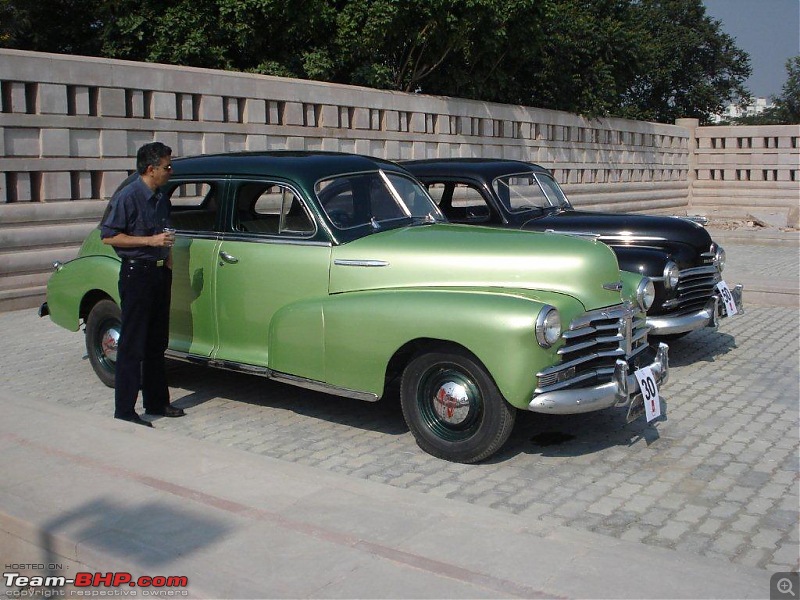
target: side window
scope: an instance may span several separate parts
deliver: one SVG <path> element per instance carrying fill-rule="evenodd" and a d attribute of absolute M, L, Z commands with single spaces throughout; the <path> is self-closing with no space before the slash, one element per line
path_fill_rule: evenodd
<path fill-rule="evenodd" d="M 489 207 L 478 189 L 470 185 L 459 183 L 432 183 L 427 186 L 428 192 L 443 213 L 450 221 L 458 223 L 477 223 L 489 221 L 490 215 Z"/>
<path fill-rule="evenodd" d="M 236 209 L 233 220 L 234 229 L 238 231 L 292 237 L 308 237 L 314 233 L 314 224 L 303 203 L 290 188 L 280 184 L 248 183 L 239 187 L 236 200 Z"/>
<path fill-rule="evenodd" d="M 217 220 L 219 204 L 219 184 L 202 182 L 188 182 L 179 184 L 169 190 L 170 199 L 172 206 L 171 220 L 174 228 L 182 232 L 193 233 L 215 232 L 217 228 Z"/>

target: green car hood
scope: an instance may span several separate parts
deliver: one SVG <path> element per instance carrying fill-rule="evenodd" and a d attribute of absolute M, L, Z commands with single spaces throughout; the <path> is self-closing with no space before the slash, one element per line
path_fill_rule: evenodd
<path fill-rule="evenodd" d="M 622 302 L 620 292 L 603 286 L 621 281 L 618 263 L 612 250 L 604 244 L 571 236 L 450 224 L 441 224 L 382 231 L 334 248 L 330 280 L 330 293 L 410 287 L 520 289 L 568 294 L 581 302 L 588 311 Z"/>

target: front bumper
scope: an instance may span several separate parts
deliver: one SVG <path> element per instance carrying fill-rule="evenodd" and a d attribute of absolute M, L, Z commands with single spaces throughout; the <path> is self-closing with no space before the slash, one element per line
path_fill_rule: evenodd
<path fill-rule="evenodd" d="M 612 381 L 593 387 L 552 391 L 534 396 L 528 406 L 529 411 L 553 414 L 573 414 L 590 412 L 612 407 L 629 407 L 634 399 L 640 395 L 638 381 L 625 361 L 620 359 L 616 363 Z M 661 342 L 657 348 L 655 357 L 649 366 L 657 383 L 659 388 L 667 382 L 669 369 L 668 346 Z"/>
<path fill-rule="evenodd" d="M 649 335 L 653 336 L 681 334 L 705 327 L 718 328 L 718 318 L 727 316 L 719 294 L 715 293 L 705 307 L 693 313 L 678 316 L 662 315 L 647 317 L 647 324 L 650 328 Z M 743 298 L 743 286 L 739 284 L 730 290 L 739 315 L 744 313 Z"/>

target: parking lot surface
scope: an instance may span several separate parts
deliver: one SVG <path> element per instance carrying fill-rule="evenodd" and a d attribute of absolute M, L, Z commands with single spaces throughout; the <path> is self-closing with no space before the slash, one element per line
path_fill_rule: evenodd
<path fill-rule="evenodd" d="M 425 494 L 438 504 L 453 499 L 519 517 L 520 523 L 535 523 L 539 530 L 567 528 L 774 572 L 798 569 L 798 397 L 798 307 L 749 306 L 745 314 L 726 320 L 719 331 L 699 331 L 671 344 L 671 376 L 662 393 L 665 415 L 649 425 L 642 419 L 626 425 L 624 415 L 612 410 L 583 415 L 555 416 L 520 413 L 511 440 L 492 460 L 476 465 L 449 464 L 419 450 L 402 419 L 396 390 L 377 403 L 369 404 L 291 387 L 251 376 L 171 362 L 169 375 L 174 403 L 189 413 L 183 419 L 155 419 L 155 427 L 214 444 Z M 0 314 L 2 337 L 0 386 L 6 395 L 16 394 L 111 418 L 114 393 L 95 378 L 85 354 L 83 334 L 68 332 L 28 310 Z"/>

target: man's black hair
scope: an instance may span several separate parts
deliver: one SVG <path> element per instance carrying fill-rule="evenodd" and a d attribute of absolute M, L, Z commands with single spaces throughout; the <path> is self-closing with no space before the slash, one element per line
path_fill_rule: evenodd
<path fill-rule="evenodd" d="M 171 156 L 172 152 L 171 148 L 160 142 L 152 142 L 141 146 L 137 152 L 137 171 L 140 175 L 144 174 L 148 166 L 158 166 L 163 157 Z"/>

